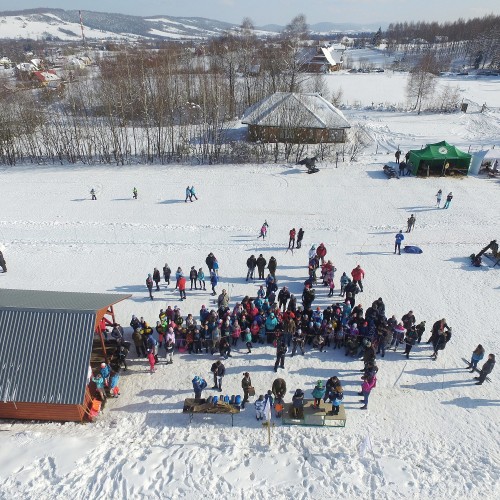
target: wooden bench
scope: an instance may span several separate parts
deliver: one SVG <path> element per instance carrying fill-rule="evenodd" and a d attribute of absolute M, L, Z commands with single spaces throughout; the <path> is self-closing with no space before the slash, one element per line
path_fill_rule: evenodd
<path fill-rule="evenodd" d="M 203 398 L 202 399 L 186 398 L 184 401 L 183 412 L 189 414 L 189 423 L 191 423 L 195 414 L 207 414 L 211 415 L 216 414 L 225 414 L 231 416 L 231 425 L 234 426 L 234 415 L 240 413 L 240 407 L 219 401 L 215 404 L 207 402 L 207 399 Z"/>
<path fill-rule="evenodd" d="M 346 423 L 346 415 L 344 405 L 340 405 L 339 414 L 334 416 L 332 413 L 332 406 L 329 402 L 328 404 L 321 401 L 318 408 L 314 408 L 314 400 L 304 400 L 304 404 L 303 408 L 300 412 L 298 418 L 294 416 L 293 409 L 293 405 L 290 403 L 285 403 L 282 416 L 282 421 L 283 425 L 316 426 L 341 427 L 345 427 Z"/>

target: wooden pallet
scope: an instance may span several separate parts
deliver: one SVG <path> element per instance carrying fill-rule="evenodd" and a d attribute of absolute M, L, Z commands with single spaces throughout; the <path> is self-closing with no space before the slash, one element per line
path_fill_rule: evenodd
<path fill-rule="evenodd" d="M 283 425 L 316 426 L 339 427 L 345 427 L 346 423 L 346 415 L 344 405 L 341 404 L 339 410 L 339 415 L 332 415 L 332 405 L 321 401 L 318 408 L 314 408 L 314 400 L 304 400 L 304 406 L 301 412 L 299 413 L 298 418 L 294 416 L 293 409 L 293 405 L 290 403 L 285 403 L 282 418 Z"/>

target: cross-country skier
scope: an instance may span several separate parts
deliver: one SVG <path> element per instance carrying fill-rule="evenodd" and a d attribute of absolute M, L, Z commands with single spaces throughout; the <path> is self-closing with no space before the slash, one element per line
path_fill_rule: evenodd
<path fill-rule="evenodd" d="M 267 231 L 268 225 L 266 221 L 262 226 L 260 230 L 260 234 L 259 234 L 258 238 L 262 237 L 264 241 L 267 234 Z"/>
<path fill-rule="evenodd" d="M 97 200 L 97 199 L 94 188 L 92 188 L 90 192 L 91 196 L 92 201 L 93 200 Z"/>
<path fill-rule="evenodd" d="M 138 192 L 135 186 L 133 189 L 133 199 L 137 199 L 138 197 Z"/>

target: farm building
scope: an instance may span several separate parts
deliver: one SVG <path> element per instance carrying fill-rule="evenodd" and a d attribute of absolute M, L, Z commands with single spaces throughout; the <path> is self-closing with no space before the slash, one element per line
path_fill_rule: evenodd
<path fill-rule="evenodd" d="M 247 109 L 242 119 L 242 123 L 248 125 L 248 136 L 250 141 L 300 143 L 341 143 L 346 141 L 346 130 L 351 127 L 342 112 L 317 93 L 290 93 L 278 92 L 266 98 Z"/>
<path fill-rule="evenodd" d="M 125 294 L 74 293 L 28 290 L 0 289 L 0 418 L 58 421 L 83 421 L 92 398 L 89 388 L 89 373 L 91 366 L 104 360 L 106 349 L 102 332 L 105 326 L 115 323 L 113 305 L 129 297 Z"/>
<path fill-rule="evenodd" d="M 337 71 L 341 69 L 343 64 L 343 53 L 344 49 L 327 44 L 311 47 L 304 47 L 299 56 L 299 62 L 301 66 L 301 71 L 305 72 L 320 73 L 328 73 Z"/>

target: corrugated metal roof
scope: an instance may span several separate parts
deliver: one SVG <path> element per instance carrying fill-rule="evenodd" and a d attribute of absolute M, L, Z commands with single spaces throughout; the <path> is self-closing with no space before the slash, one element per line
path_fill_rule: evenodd
<path fill-rule="evenodd" d="M 0 402 L 20 402 L 66 404 L 83 404 L 85 391 L 92 346 L 96 316 L 95 312 L 40 311 L 30 309 L 2 309 L 0 313 Z"/>
<path fill-rule="evenodd" d="M 130 297 L 130 294 L 111 294 L 68 292 L 61 292 L 38 290 L 0 289 L 0 309 L 10 308 L 11 309 L 33 309 L 49 311 L 61 310 L 70 311 L 95 311 L 114 304 Z"/>
<path fill-rule="evenodd" d="M 302 94 L 277 92 L 257 103 L 246 110 L 241 123 L 252 125 L 276 127 L 292 126 L 296 128 L 302 128 L 339 129 L 350 128 L 349 124 L 340 110 L 339 110 L 317 93 L 306 93 Z"/>

